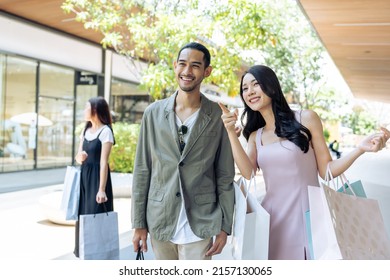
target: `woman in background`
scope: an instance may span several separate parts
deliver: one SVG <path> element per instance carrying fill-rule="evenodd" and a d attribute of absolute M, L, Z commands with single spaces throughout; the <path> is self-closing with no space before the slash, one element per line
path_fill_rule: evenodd
<path fill-rule="evenodd" d="M 112 127 L 112 119 L 107 102 L 103 97 L 92 97 L 86 104 L 84 111 L 84 115 L 86 123 L 84 128 L 80 136 L 80 142 L 77 154 L 75 160 L 81 165 L 80 194 L 79 215 L 100 213 L 109 211 L 113 211 L 113 196 L 110 172 L 108 161 L 112 146 L 115 142 Z M 76 257 L 79 257 L 79 223 L 77 220 L 76 228 L 75 248 L 74 253 Z"/>

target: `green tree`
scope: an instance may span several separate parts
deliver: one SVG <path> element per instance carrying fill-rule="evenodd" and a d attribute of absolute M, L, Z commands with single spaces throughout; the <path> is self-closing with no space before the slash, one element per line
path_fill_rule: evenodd
<path fill-rule="evenodd" d="M 295 1 L 285 0 L 275 1 L 271 0 L 255 1 L 229 0 L 190 0 L 186 1 L 172 0 L 98 0 L 66 0 L 63 5 L 64 11 L 76 13 L 76 19 L 84 23 L 85 27 L 96 30 L 104 35 L 102 46 L 113 48 L 119 53 L 126 55 L 130 62 L 139 59 L 146 60 L 148 67 L 140 74 L 142 87 L 146 89 L 154 99 L 161 99 L 174 92 L 176 84 L 174 80 L 173 62 L 180 47 L 186 42 L 195 40 L 204 42 L 210 49 L 212 56 L 213 73 L 205 82 L 216 85 L 232 96 L 238 95 L 239 78 L 244 70 L 255 63 L 264 63 L 275 70 L 288 100 L 302 108 L 316 109 L 323 119 L 337 119 L 341 116 L 333 113 L 346 103 L 340 92 L 330 86 L 326 74 L 323 70 L 326 63 L 325 51 L 310 24 L 300 10 Z"/>
<path fill-rule="evenodd" d="M 187 1 L 169 0 L 109 0 L 66 0 L 62 6 L 65 11 L 75 13 L 77 20 L 83 23 L 86 28 L 97 30 L 105 36 L 101 42 L 103 46 L 113 48 L 119 53 L 126 55 L 130 60 L 139 59 L 146 60 L 149 66 L 141 75 L 141 85 L 148 90 L 154 99 L 159 99 L 174 91 L 175 84 L 172 64 L 178 51 L 183 44 L 190 41 L 201 41 L 208 46 L 212 55 L 213 74 L 208 78 L 207 82 L 218 86 L 230 95 L 236 95 L 238 86 L 237 74 L 241 72 L 244 63 L 242 54 L 244 49 L 261 49 L 263 44 L 270 39 L 269 32 L 263 26 L 262 21 L 265 11 L 260 1 L 252 1 L 230 0 L 226 1 L 212 0 L 191 0 Z"/>
<path fill-rule="evenodd" d="M 274 69 L 280 80 L 283 91 L 290 104 L 294 104 L 299 108 L 315 110 L 324 121 L 329 121 L 333 122 L 340 119 L 344 112 L 343 109 L 347 102 L 345 94 L 341 92 L 330 83 L 330 73 L 325 70 L 329 68 L 330 61 L 322 44 L 318 38 L 314 30 L 298 6 L 295 1 L 281 0 L 279 1 L 266 1 L 267 17 L 263 19 L 264 28 L 270 33 L 273 40 L 266 41 L 260 53 L 260 63 L 264 63 Z"/>
<path fill-rule="evenodd" d="M 134 162 L 136 150 L 137 143 L 139 134 L 140 126 L 139 124 L 129 124 L 117 122 L 113 124 L 113 129 L 116 143 L 112 146 L 111 153 L 109 160 L 111 171 L 125 173 L 132 173 L 134 168 Z"/>
<path fill-rule="evenodd" d="M 269 20 L 268 25 L 272 25 L 275 41 L 267 42 L 264 48 L 264 60 L 266 64 L 271 66 L 276 72 L 282 83 L 283 91 L 290 96 L 291 102 L 297 104 L 303 108 L 312 108 L 317 101 L 316 97 L 320 90 L 321 86 L 324 82 L 321 70 L 325 62 L 324 57 L 325 51 L 309 23 L 297 6 L 293 1 L 277 1 L 273 2 L 268 2 L 270 6 Z"/>
<path fill-rule="evenodd" d="M 377 129 L 377 123 L 374 117 L 367 112 L 362 106 L 354 106 L 352 109 L 352 113 L 346 114 L 342 119 L 342 123 L 343 125 L 352 129 L 353 134 L 361 135 L 365 135 L 371 133 L 376 129 Z"/>

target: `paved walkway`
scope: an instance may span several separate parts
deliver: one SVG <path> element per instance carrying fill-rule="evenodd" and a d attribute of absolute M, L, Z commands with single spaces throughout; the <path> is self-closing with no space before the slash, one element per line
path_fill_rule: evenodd
<path fill-rule="evenodd" d="M 26 190 L 59 184 L 62 184 L 65 176 L 66 168 L 56 168 L 50 169 L 28 171 L 24 171 L 4 173 L 0 173 L 0 193 L 6 193 L 15 191 Z"/>
<path fill-rule="evenodd" d="M 42 203 L 42 198 L 49 194 L 61 192 L 63 187 L 62 183 L 65 172 L 65 168 L 59 170 L 26 172 L 7 174 L 0 174 L 0 218 L 2 226 L 0 233 L 0 259 L 16 260 L 48 260 L 52 259 L 69 260 L 75 259 L 72 253 L 74 245 L 74 227 L 67 225 L 58 225 L 49 221 Z M 365 188 L 368 197 L 378 199 L 389 236 L 390 234 L 390 149 L 374 154 L 366 154 L 359 158 L 346 174 L 349 180 L 361 179 Z M 118 213 L 121 254 L 121 259 L 130 260 L 135 258 L 135 254 L 132 250 L 131 240 L 132 236 L 130 215 L 131 211 L 130 198 L 125 196 L 114 200 L 115 209 Z M 48 184 L 45 180 L 49 180 L 48 174 L 53 174 L 55 183 Z M 258 175 L 257 184 L 263 187 L 262 177 Z M 153 254 L 147 253 L 145 259 L 153 259 Z M 27 189 L 30 183 L 31 188 Z"/>
<path fill-rule="evenodd" d="M 0 259 L 17 260 L 25 259 L 46 260 L 50 259 L 67 260 L 76 260 L 72 252 L 74 245 L 74 226 L 53 223 L 58 217 L 57 208 L 60 206 L 63 184 L 57 184 L 45 186 L 48 174 L 57 174 L 51 177 L 63 182 L 65 169 L 29 172 L 31 171 L 16 173 L 0 174 L 0 179 L 3 188 L 10 191 L 0 193 L 0 219 L 4 228 L 0 233 Z M 131 241 L 133 233 L 131 227 L 131 200 L 123 190 L 123 180 L 113 177 L 114 193 L 116 188 L 121 184 L 122 190 L 116 191 L 121 197 L 114 199 L 114 209 L 118 214 L 120 241 L 120 258 L 128 260 L 135 259 Z M 259 191 L 263 191 L 263 182 L 262 177 L 258 175 L 256 182 L 259 187 Z M 145 259 L 153 259 L 153 255 L 149 244 L 150 251 L 145 254 Z M 126 177 L 127 187 L 131 189 L 131 181 Z M 29 183 L 33 181 L 35 187 L 28 189 Z M 51 200 L 49 204 L 47 200 L 48 196 Z M 20 181 L 19 187 L 15 182 Z"/>

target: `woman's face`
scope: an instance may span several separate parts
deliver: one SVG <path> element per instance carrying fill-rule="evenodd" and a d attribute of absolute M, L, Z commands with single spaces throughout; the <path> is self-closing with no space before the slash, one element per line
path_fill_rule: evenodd
<path fill-rule="evenodd" d="M 261 88 L 261 86 L 253 75 L 249 73 L 247 73 L 244 77 L 242 82 L 242 86 L 243 98 L 245 102 L 249 107 L 251 109 L 254 111 L 259 111 L 270 106 L 271 104 L 272 99 L 265 94 Z"/>
<path fill-rule="evenodd" d="M 91 111 L 91 104 L 88 102 L 86 102 L 84 110 L 84 117 L 85 121 L 91 121 L 92 116 Z"/>

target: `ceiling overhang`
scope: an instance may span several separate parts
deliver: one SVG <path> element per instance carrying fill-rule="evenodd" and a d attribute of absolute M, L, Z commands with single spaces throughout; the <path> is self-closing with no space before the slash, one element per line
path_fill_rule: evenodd
<path fill-rule="evenodd" d="M 354 97 L 374 101 L 390 103 L 390 1 L 386 0 L 342 0 L 299 0 L 298 2 L 317 33 L 322 42 L 348 85 Z"/>

